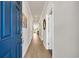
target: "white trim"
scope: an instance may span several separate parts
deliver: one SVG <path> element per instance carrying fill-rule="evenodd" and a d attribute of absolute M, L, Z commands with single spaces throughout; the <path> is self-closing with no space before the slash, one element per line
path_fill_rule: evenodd
<path fill-rule="evenodd" d="M 40 21 L 43 15 L 47 10 L 46 11 L 48 3 L 49 2 L 46 2 L 42 11 L 40 19 Z"/>
<path fill-rule="evenodd" d="M 33 18 L 30 7 L 29 6 L 28 2 L 25 3 L 27 3 L 27 7 L 29 8 L 26 8 L 30 10 L 28 10 L 30 14 L 32 19 L 33 19 Z"/>

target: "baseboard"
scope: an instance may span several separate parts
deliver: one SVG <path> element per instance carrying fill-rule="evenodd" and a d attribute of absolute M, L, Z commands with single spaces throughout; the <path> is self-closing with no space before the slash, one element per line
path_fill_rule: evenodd
<path fill-rule="evenodd" d="M 22 55 L 22 57 L 23 59 L 27 51 L 32 39 L 29 41 L 29 43 L 25 51 Z"/>
<path fill-rule="evenodd" d="M 52 49 L 48 49 L 48 50 L 52 57 L 53 52 L 52 54 Z"/>

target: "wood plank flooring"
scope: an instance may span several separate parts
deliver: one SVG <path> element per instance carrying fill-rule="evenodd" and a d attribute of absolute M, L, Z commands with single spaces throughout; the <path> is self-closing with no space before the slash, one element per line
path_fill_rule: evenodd
<path fill-rule="evenodd" d="M 46 49 L 45 48 L 43 44 L 43 43 L 39 37 L 35 32 L 33 35 L 33 38 L 30 44 L 26 53 L 24 57 L 27 58 L 51 58 L 52 57 L 48 50 Z"/>

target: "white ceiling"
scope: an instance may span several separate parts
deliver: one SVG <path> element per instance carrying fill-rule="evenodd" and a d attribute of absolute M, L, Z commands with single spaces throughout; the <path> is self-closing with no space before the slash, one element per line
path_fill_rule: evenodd
<path fill-rule="evenodd" d="M 29 6 L 34 20 L 37 21 L 38 21 L 41 15 L 43 9 L 46 2 L 47 1 L 28 1 Z"/>

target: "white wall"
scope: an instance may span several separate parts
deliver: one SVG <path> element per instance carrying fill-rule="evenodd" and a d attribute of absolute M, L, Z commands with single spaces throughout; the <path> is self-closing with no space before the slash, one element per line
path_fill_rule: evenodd
<path fill-rule="evenodd" d="M 54 14 L 53 14 L 51 19 L 50 20 L 51 23 L 49 23 L 48 15 L 49 15 L 51 9 L 51 7 L 53 12 L 54 8 L 53 5 L 54 7 L 53 2 L 47 2 L 44 7 L 43 11 L 41 15 L 40 21 L 41 25 L 41 37 L 43 41 L 44 45 L 46 48 L 47 49 L 53 49 L 54 45 L 54 17 L 53 19 Z M 46 21 L 46 30 L 43 30 L 43 22 L 44 18 Z M 50 25 L 51 25 L 51 26 L 50 27 Z M 51 29 L 52 29 L 52 30 L 51 31 Z M 53 47 L 52 48 L 52 46 L 53 46 Z"/>
<path fill-rule="evenodd" d="M 47 48 L 46 43 L 46 30 L 43 30 L 43 20 L 45 19 L 46 21 L 46 16 L 48 3 L 47 1 L 46 4 L 45 4 L 43 9 L 42 12 L 40 19 L 40 21 L 39 21 L 41 26 L 39 27 L 41 28 L 40 31 L 40 37 L 42 41 L 43 39 L 43 43 L 45 47 L 46 48 Z"/>
<path fill-rule="evenodd" d="M 43 21 L 46 15 L 47 10 L 46 10 L 48 3 L 47 1 L 42 11 L 42 13 L 39 21 L 40 25 L 40 36 L 41 40 L 43 40 L 44 42 L 43 36 L 44 38 L 43 33 Z"/>
<path fill-rule="evenodd" d="M 55 39 L 54 44 L 55 42 L 54 49 L 54 57 L 79 57 L 79 2 L 55 2 L 54 8 L 55 6 L 54 10 L 55 8 L 54 12 L 55 11 L 54 17 L 55 21 Z"/>
<path fill-rule="evenodd" d="M 23 15 L 24 13 L 27 18 L 27 28 L 22 27 L 22 56 L 23 58 L 25 54 L 32 39 L 32 22 L 33 20 L 30 10 L 28 3 L 24 1 L 23 3 L 22 1 L 22 9 Z"/>

